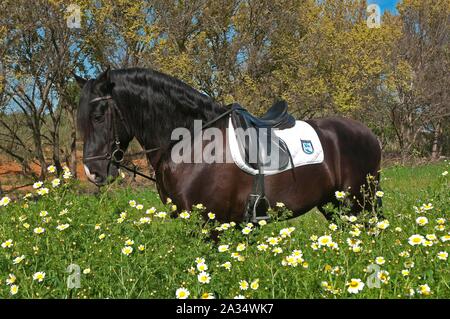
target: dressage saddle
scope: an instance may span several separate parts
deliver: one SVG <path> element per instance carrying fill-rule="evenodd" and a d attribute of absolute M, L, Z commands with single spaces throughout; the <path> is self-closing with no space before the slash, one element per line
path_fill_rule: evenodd
<path fill-rule="evenodd" d="M 290 163 L 291 156 L 286 144 L 274 133 L 274 129 L 282 130 L 295 126 L 295 118 L 287 112 L 288 106 L 286 102 L 282 101 L 276 103 L 261 117 L 256 117 L 243 107 L 236 103 L 231 106 L 233 110 L 231 117 L 236 136 L 238 142 L 239 150 L 247 165 L 257 170 L 259 169 L 284 170 Z"/>
<path fill-rule="evenodd" d="M 239 150 L 247 165 L 257 170 L 258 174 L 255 175 L 252 192 L 248 197 L 245 214 L 247 220 L 255 223 L 261 220 L 265 220 L 269 219 L 267 212 L 270 207 L 269 202 L 265 195 L 264 188 L 264 169 L 272 169 L 283 170 L 291 163 L 293 168 L 292 157 L 285 142 L 274 133 L 274 129 L 281 130 L 295 126 L 295 119 L 292 115 L 288 113 L 288 104 L 284 101 L 278 101 L 261 117 L 257 118 L 237 103 L 231 105 L 231 118 L 233 125 Z"/>
<path fill-rule="evenodd" d="M 233 104 L 240 116 L 244 119 L 243 123 L 245 123 L 247 127 L 253 126 L 257 128 L 271 128 L 284 129 L 292 127 L 295 125 L 295 119 L 292 115 L 288 113 L 288 104 L 284 101 L 279 101 L 274 103 L 264 115 L 258 118 L 237 104 Z"/>

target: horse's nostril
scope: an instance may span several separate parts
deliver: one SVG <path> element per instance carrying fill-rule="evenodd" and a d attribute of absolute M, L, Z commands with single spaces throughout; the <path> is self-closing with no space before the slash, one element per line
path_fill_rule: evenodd
<path fill-rule="evenodd" d="M 94 180 L 95 184 L 99 185 L 104 184 L 105 180 L 106 179 L 100 176 L 95 174 L 95 178 Z"/>
<path fill-rule="evenodd" d="M 94 174 L 96 173 L 90 171 L 88 167 L 85 164 L 84 167 L 85 173 L 88 178 L 91 182 L 95 182 L 96 178 L 97 178 L 97 174 Z"/>

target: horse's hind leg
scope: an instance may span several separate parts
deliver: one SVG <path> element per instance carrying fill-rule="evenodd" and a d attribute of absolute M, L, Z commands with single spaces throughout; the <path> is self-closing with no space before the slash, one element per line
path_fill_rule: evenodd
<path fill-rule="evenodd" d="M 376 196 L 376 207 L 377 216 L 380 217 L 384 217 L 384 215 L 382 199 L 381 197 Z M 382 189 L 379 184 L 379 180 L 378 183 L 376 187 L 376 191 L 382 191 Z"/>
<path fill-rule="evenodd" d="M 323 207 L 319 206 L 317 206 L 317 208 L 322 214 L 329 222 L 332 221 L 333 215 L 334 214 L 325 211 Z"/>
<path fill-rule="evenodd" d="M 332 221 L 335 214 L 332 213 L 334 212 L 328 212 L 324 209 L 324 205 L 325 206 L 329 203 L 333 204 L 334 207 L 338 207 L 339 206 L 339 202 L 338 202 L 333 198 L 320 205 L 317 206 L 317 208 L 328 221 L 330 222 Z"/>

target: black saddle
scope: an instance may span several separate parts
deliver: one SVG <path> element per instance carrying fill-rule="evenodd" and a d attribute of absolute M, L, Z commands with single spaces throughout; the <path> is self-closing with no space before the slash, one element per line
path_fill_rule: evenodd
<path fill-rule="evenodd" d="M 254 179 L 252 192 L 249 196 L 245 213 L 247 220 L 254 222 L 269 219 L 267 212 L 270 207 L 269 202 L 265 195 L 264 188 L 264 170 L 283 170 L 293 163 L 291 155 L 285 142 L 274 133 L 275 129 L 282 130 L 295 126 L 295 118 L 287 112 L 288 106 L 286 102 L 281 101 L 276 103 L 260 118 L 256 117 L 236 103 L 231 105 L 231 117 L 238 145 L 239 150 L 247 165 L 258 171 Z"/>
<path fill-rule="evenodd" d="M 249 166 L 255 169 L 272 170 L 281 170 L 286 168 L 290 163 L 291 156 L 285 142 L 279 138 L 273 131 L 275 129 L 282 130 L 295 126 L 295 118 L 287 112 L 287 102 L 281 101 L 276 103 L 260 118 L 254 116 L 244 108 L 236 103 L 231 106 L 233 111 L 231 116 L 241 154 Z"/>
<path fill-rule="evenodd" d="M 253 126 L 257 128 L 272 128 L 283 129 L 290 128 L 295 126 L 295 119 L 292 115 L 288 113 L 288 104 L 284 101 L 279 101 L 274 103 L 264 115 L 258 118 L 237 104 L 233 105 L 238 111 L 248 126 Z"/>

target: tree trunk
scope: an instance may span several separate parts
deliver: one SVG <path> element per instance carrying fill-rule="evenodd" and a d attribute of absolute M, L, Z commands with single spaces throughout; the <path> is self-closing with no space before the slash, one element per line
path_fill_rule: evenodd
<path fill-rule="evenodd" d="M 441 121 L 438 121 L 438 122 L 435 128 L 432 146 L 432 150 L 431 155 L 432 159 L 436 160 L 440 158 L 442 150 L 441 140 L 442 134 L 442 128 Z"/>
<path fill-rule="evenodd" d="M 60 147 L 59 128 L 59 124 L 56 128 L 55 126 L 55 132 L 51 135 L 53 135 L 53 154 L 52 158 L 58 174 L 62 174 L 62 167 L 60 159 Z"/>
<path fill-rule="evenodd" d="M 40 131 L 40 126 L 39 119 L 34 118 L 33 133 L 33 138 L 36 154 L 36 156 L 39 162 L 41 167 L 40 174 L 40 179 L 44 179 L 46 175 L 46 163 L 45 159 L 42 145 L 42 141 Z"/>
<path fill-rule="evenodd" d="M 71 136 L 70 157 L 70 169 L 75 179 L 76 177 L 77 179 L 77 155 L 76 142 L 77 138 L 76 129 L 76 114 L 75 110 L 71 110 L 71 126 L 72 124 L 71 131 Z"/>

